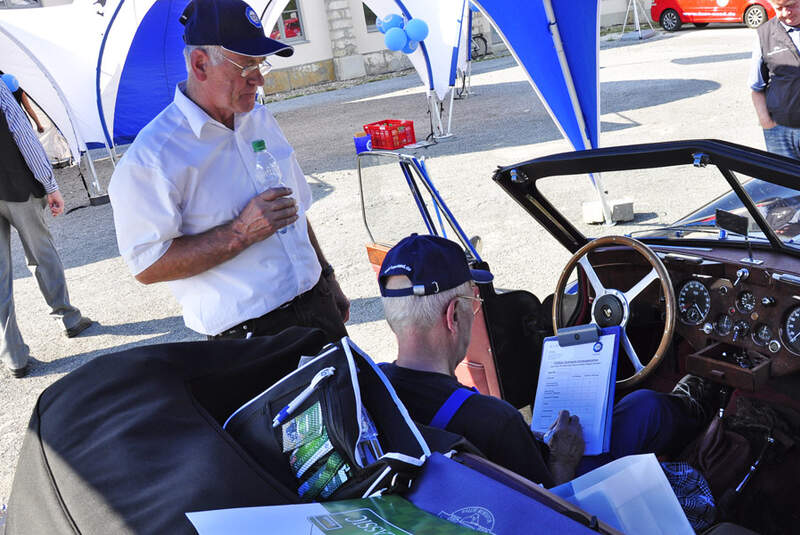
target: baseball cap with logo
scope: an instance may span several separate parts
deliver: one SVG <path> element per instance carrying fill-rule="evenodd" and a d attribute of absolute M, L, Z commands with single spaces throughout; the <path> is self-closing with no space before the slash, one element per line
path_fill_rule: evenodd
<path fill-rule="evenodd" d="M 459 245 L 452 241 L 437 236 L 412 234 L 402 240 L 387 252 L 379 273 L 379 284 L 382 297 L 396 297 L 414 295 L 430 295 L 454 288 L 468 281 L 479 283 L 490 283 L 493 278 L 492 274 L 485 270 L 470 269 L 464 252 Z M 410 279 L 412 287 L 387 290 L 386 286 L 389 276 L 403 275 Z"/>
<path fill-rule="evenodd" d="M 294 51 L 291 46 L 266 36 L 260 19 L 254 9 L 242 0 L 192 0 L 185 9 L 179 20 L 184 26 L 184 42 L 188 45 L 218 45 L 229 51 L 242 55 L 255 57 L 276 54 L 283 57 L 290 57 Z"/>

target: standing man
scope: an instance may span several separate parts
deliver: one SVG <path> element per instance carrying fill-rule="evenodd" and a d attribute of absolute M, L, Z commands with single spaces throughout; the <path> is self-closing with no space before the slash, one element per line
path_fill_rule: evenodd
<path fill-rule="evenodd" d="M 769 0 L 776 12 L 776 17 L 757 28 L 757 39 L 753 50 L 751 71 L 748 81 L 752 91 L 752 99 L 760 124 L 763 129 L 767 151 L 800 160 L 800 0 Z"/>
<path fill-rule="evenodd" d="M 44 219 L 44 207 L 48 205 L 54 217 L 63 212 L 64 202 L 54 178 L 51 165 L 28 120 L 5 84 L 0 84 L 0 193 L 0 331 L 2 335 L 0 342 L 0 359 L 16 378 L 24 377 L 29 372 L 29 348 L 23 341 L 16 322 L 13 298 L 10 246 L 10 225 L 16 229 L 23 244 L 29 266 L 35 266 L 35 276 L 41 292 L 54 314 L 61 316 L 68 338 L 78 336 L 94 322 L 82 316 L 79 310 L 70 304 L 63 267 Z"/>
<path fill-rule="evenodd" d="M 266 37 L 257 13 L 242 0 L 193 0 L 182 14 L 188 79 L 177 86 L 173 102 L 141 131 L 117 167 L 109 187 L 120 252 L 137 280 L 146 284 L 167 281 L 182 307 L 186 326 L 210 337 L 245 337 L 274 334 L 294 324 L 322 328 L 333 341 L 347 334 L 343 323 L 349 318 L 349 305 L 305 215 L 311 204 L 311 191 L 289 145 L 271 114 L 263 106 L 255 104 L 256 94 L 270 68 L 266 55 L 291 56 L 292 47 Z M 257 170 L 254 149 L 265 146 L 275 161 L 286 187 L 280 187 Z"/>
<path fill-rule="evenodd" d="M 489 271 L 469 270 L 464 252 L 456 243 L 440 237 L 414 235 L 402 240 L 387 253 L 379 273 L 379 283 L 386 320 L 397 338 L 398 355 L 395 363 L 380 365 L 414 420 L 464 436 L 490 460 L 546 487 L 561 484 L 586 471 L 623 456 L 649 452 L 662 453 L 686 442 L 712 415 L 713 391 L 704 380 L 693 376 L 684 377 L 671 394 L 639 389 L 622 399 L 614 406 L 610 451 L 602 455 L 582 458 L 584 447 L 581 424 L 577 416 L 562 410 L 545 437 L 535 437 L 517 409 L 501 399 L 472 392 L 459 383 L 454 374 L 456 367 L 466 356 L 474 318 L 482 310 L 476 284 L 491 282 Z"/>

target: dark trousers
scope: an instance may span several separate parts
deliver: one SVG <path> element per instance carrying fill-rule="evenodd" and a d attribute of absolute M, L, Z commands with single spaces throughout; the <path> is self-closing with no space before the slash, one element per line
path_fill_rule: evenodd
<path fill-rule="evenodd" d="M 580 475 L 611 461 L 629 455 L 647 453 L 661 454 L 672 451 L 680 444 L 685 444 L 700 430 L 703 423 L 690 415 L 682 403 L 673 395 L 642 389 L 628 394 L 615 405 L 612 418 L 612 427 L 610 451 L 604 454 L 583 458 L 576 470 L 576 475 Z"/>
<path fill-rule="evenodd" d="M 245 321 L 215 336 L 210 336 L 209 339 L 226 338 L 247 338 L 251 336 L 265 336 L 274 335 L 292 326 L 316 327 L 322 329 L 326 334 L 330 342 L 335 342 L 346 336 L 347 332 L 327 281 L 324 277 L 320 277 L 316 285 L 310 290 L 296 297 L 292 300 L 260 317 Z"/>

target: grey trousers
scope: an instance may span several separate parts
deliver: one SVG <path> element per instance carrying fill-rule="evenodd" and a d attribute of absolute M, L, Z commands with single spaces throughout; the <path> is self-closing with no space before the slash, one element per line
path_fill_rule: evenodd
<path fill-rule="evenodd" d="M 0 340 L 0 362 L 12 369 L 22 368 L 28 363 L 29 349 L 23 340 L 16 321 L 12 284 L 13 280 L 10 242 L 12 225 L 17 231 L 23 245 L 28 265 L 34 268 L 34 273 L 41 293 L 52 310 L 51 314 L 60 316 L 66 329 L 75 326 L 81 319 L 81 312 L 69 303 L 69 299 L 63 266 L 44 218 L 44 209 L 47 205 L 46 197 L 40 198 L 31 197 L 26 202 L 12 202 L 0 201 L 0 329 L 2 333 Z"/>

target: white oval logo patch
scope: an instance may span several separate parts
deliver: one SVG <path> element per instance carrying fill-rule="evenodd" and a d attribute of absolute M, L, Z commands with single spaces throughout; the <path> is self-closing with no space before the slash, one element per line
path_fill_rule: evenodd
<path fill-rule="evenodd" d="M 719 7 L 725 7 L 729 4 L 729 0 L 717 0 L 717 2 L 716 2 Z"/>
<path fill-rule="evenodd" d="M 255 27 L 260 28 L 262 27 L 261 21 L 256 13 L 252 8 L 248 6 L 246 10 L 246 15 L 248 19 Z"/>

